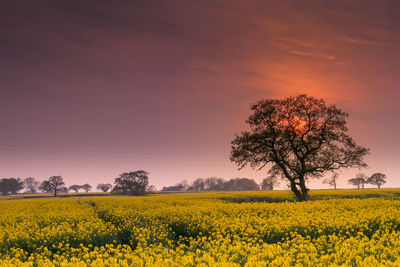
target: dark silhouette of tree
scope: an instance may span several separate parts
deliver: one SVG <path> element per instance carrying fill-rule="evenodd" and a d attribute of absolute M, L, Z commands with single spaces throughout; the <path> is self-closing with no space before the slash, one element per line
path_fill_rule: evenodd
<path fill-rule="evenodd" d="M 90 190 L 91 192 L 92 186 L 86 183 L 87 184 L 82 185 L 82 189 L 84 189 L 87 194 Z"/>
<path fill-rule="evenodd" d="M 166 186 L 161 189 L 161 191 L 184 191 L 188 189 L 189 188 L 189 184 L 188 184 L 187 180 L 184 180 L 179 183 L 178 183 L 173 186 Z"/>
<path fill-rule="evenodd" d="M 129 195 L 144 195 L 149 188 L 149 179 L 148 177 L 149 173 L 143 170 L 137 170 L 139 171 L 122 173 L 118 178 L 115 178 L 114 187 L 111 191 L 116 194 Z"/>
<path fill-rule="evenodd" d="M 109 183 L 105 184 L 101 183 L 95 188 L 98 190 L 100 190 L 104 192 L 108 192 L 112 187 L 113 186 Z"/>
<path fill-rule="evenodd" d="M 52 189 L 49 181 L 47 180 L 43 181 L 42 181 L 39 187 L 39 190 L 45 193 L 51 193 L 52 191 Z"/>
<path fill-rule="evenodd" d="M 75 185 L 71 185 L 69 188 L 69 190 L 72 190 L 76 192 L 74 193 L 78 193 L 79 189 L 82 189 L 82 186 L 80 185 L 73 184 Z"/>
<path fill-rule="evenodd" d="M 179 183 L 173 186 L 167 186 L 162 188 L 161 191 L 184 191 L 185 189 L 183 185 Z"/>
<path fill-rule="evenodd" d="M 348 180 L 348 183 L 353 185 L 357 186 L 358 189 L 360 189 L 360 185 L 364 190 L 364 186 L 367 181 L 366 176 L 365 174 L 360 173 L 358 174 L 357 174 L 355 178 L 352 178 Z"/>
<path fill-rule="evenodd" d="M 40 182 L 36 180 L 32 177 L 28 177 L 24 179 L 24 186 L 27 190 L 28 193 L 33 193 L 31 194 L 37 193 Z"/>
<path fill-rule="evenodd" d="M 49 192 L 53 192 L 53 196 L 57 196 L 57 192 L 61 191 L 60 190 L 65 184 L 62 177 L 60 176 L 53 176 L 49 178 L 49 179 L 42 182 L 39 188 L 41 191 L 51 193 Z"/>
<path fill-rule="evenodd" d="M 262 180 L 261 186 L 261 190 L 273 190 L 275 186 L 277 186 L 279 183 L 278 178 L 273 176 L 268 176 Z"/>
<path fill-rule="evenodd" d="M 323 182 L 324 184 L 328 184 L 334 187 L 334 189 L 337 189 L 337 181 L 339 176 L 340 175 L 336 172 L 335 171 L 331 177 L 324 180 Z"/>
<path fill-rule="evenodd" d="M 252 168 L 256 167 L 260 170 L 268 164 L 272 164 L 269 175 L 284 178 L 290 183 L 291 190 L 300 201 L 309 200 L 308 188 L 306 186 L 306 181 L 311 178 L 321 177 L 324 173 L 348 167 L 367 167 L 362 158 L 369 153 L 369 149 L 357 145 L 347 133 L 346 120 L 349 115 L 333 105 L 327 106 L 323 100 L 305 95 L 301 95 L 282 99 L 271 99 L 261 100 L 251 106 L 253 113 L 247 121 L 251 130 L 243 132 L 232 141 L 232 150 L 230 159 L 242 168 L 249 164 Z"/>
<path fill-rule="evenodd" d="M 230 179 L 230 180 L 224 183 L 224 190 L 231 191 L 251 191 L 258 190 L 260 189 L 258 184 L 252 179 L 246 178 L 233 178 L 235 179 Z"/>
<path fill-rule="evenodd" d="M 385 184 L 386 182 L 386 175 L 382 173 L 374 173 L 372 176 L 367 179 L 367 183 L 375 185 L 377 185 L 378 189 L 380 189 L 381 185 Z"/>
<path fill-rule="evenodd" d="M 2 195 L 15 194 L 24 188 L 24 184 L 23 181 L 19 178 L 2 178 L 0 181 L 0 191 Z"/>

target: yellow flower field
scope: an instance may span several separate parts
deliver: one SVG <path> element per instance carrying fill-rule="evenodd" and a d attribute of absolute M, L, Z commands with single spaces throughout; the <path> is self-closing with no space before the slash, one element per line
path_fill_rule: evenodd
<path fill-rule="evenodd" d="M 193 193 L 157 195 L 142 197 L 124 197 L 110 196 L 0 200 L 0 266 L 214 266 L 400 266 L 400 189 L 387 190 L 337 190 L 311 191 L 312 202 L 293 202 L 293 198 L 289 191 L 229 193 Z"/>

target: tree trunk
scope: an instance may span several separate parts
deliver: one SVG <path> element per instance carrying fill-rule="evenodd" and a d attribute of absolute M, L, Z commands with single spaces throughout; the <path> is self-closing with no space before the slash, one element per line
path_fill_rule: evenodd
<path fill-rule="evenodd" d="M 54 197 L 58 196 L 57 195 L 57 189 L 54 189 Z"/>
<path fill-rule="evenodd" d="M 302 201 L 306 201 L 310 200 L 308 192 L 308 189 L 306 187 L 304 177 L 300 177 L 299 179 L 300 183 L 300 186 L 302 194 Z"/>
<path fill-rule="evenodd" d="M 291 182 L 291 189 L 292 191 L 300 202 L 302 200 L 302 196 L 300 192 L 296 186 L 297 185 L 293 182 Z"/>
<path fill-rule="evenodd" d="M 297 184 L 300 186 L 300 191 L 297 187 L 295 181 L 291 182 L 291 189 L 292 191 L 296 196 L 299 201 L 307 201 L 310 199 L 308 193 L 308 189 L 306 188 L 304 178 L 299 178 L 300 182 L 300 183 Z"/>
<path fill-rule="evenodd" d="M 380 184 L 378 182 L 378 189 L 380 189 Z"/>

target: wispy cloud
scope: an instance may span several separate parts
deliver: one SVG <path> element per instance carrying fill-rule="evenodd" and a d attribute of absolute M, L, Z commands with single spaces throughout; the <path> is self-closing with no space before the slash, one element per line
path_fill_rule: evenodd
<path fill-rule="evenodd" d="M 310 57 L 318 58 L 322 59 L 331 60 L 335 60 L 336 58 L 336 57 L 331 55 L 319 53 L 307 52 L 295 50 L 291 50 L 293 51 L 288 51 L 292 54 L 301 56 Z"/>
<path fill-rule="evenodd" d="M 390 45 L 391 43 L 384 41 L 371 40 L 367 39 L 359 38 L 346 38 L 345 41 L 349 43 L 361 45 Z"/>

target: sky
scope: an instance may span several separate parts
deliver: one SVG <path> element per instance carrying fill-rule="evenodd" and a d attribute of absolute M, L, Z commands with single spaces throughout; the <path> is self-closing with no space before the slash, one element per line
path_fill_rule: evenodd
<path fill-rule="evenodd" d="M 190 182 L 199 177 L 248 177 L 260 182 L 267 174 L 268 168 L 258 171 L 247 168 L 240 170 L 228 160 L 234 135 L 247 129 L 245 121 L 250 114 L 249 104 L 265 98 L 279 98 L 305 93 L 325 100 L 329 104 L 334 104 L 350 114 L 348 122 L 350 133 L 357 143 L 372 149 L 366 161 L 370 167 L 362 171 L 368 175 L 381 171 L 389 177 L 386 187 L 400 187 L 399 165 L 400 127 L 400 2 L 395 0 L 369 1 L 342 0 L 336 1 L 243 1 L 231 0 L 180 1 L 112 1 L 100 0 L 72 1 L 15 0 L 0 2 L 0 177 L 31 177 L 41 180 L 60 174 L 68 185 L 75 184 L 112 182 L 120 173 L 142 169 L 150 172 L 150 182 L 159 189 L 185 179 Z M 346 181 L 361 170 L 350 169 L 339 175 L 338 187 L 349 187 Z M 309 182 L 310 188 L 328 188 L 321 180 Z"/>

